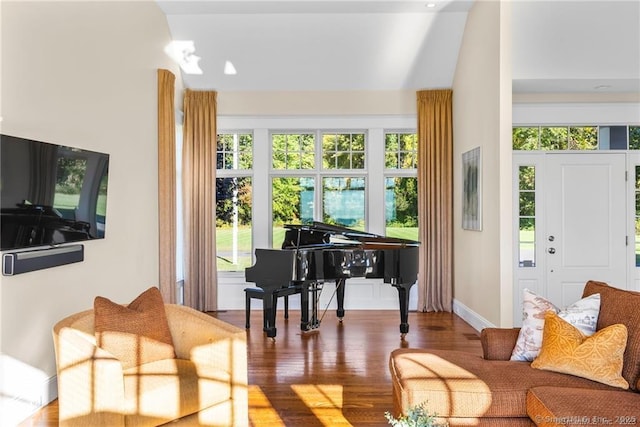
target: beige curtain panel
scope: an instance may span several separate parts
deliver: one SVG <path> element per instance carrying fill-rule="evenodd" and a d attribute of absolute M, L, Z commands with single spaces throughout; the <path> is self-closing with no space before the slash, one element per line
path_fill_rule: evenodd
<path fill-rule="evenodd" d="M 420 252 L 419 263 L 418 296 L 418 309 L 424 311 L 452 311 L 453 264 L 453 204 L 452 195 L 453 191 L 452 174 L 453 143 L 452 128 L 452 91 L 448 89 L 441 90 L 426 90 L 417 92 L 418 131 L 418 200 Z"/>
<path fill-rule="evenodd" d="M 186 305 L 201 311 L 215 311 L 217 307 L 217 279 L 215 221 L 216 137 L 216 103 L 217 93 L 213 91 L 195 91 L 186 89 L 184 97 L 183 151 L 183 189 L 185 238 L 185 268 L 184 301 Z"/>
<path fill-rule="evenodd" d="M 177 298 L 176 291 L 176 156 L 175 99 L 175 75 L 168 70 L 157 69 L 158 109 L 158 201 L 159 223 L 159 287 L 165 303 L 175 303 Z"/>

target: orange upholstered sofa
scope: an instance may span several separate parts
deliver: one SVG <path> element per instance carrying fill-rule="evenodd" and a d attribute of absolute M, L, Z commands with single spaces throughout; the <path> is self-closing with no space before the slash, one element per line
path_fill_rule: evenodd
<path fill-rule="evenodd" d="M 629 385 L 628 390 L 573 375 L 532 368 L 531 362 L 509 360 L 519 335 L 519 329 L 488 328 L 481 331 L 482 357 L 458 351 L 416 349 L 398 349 L 393 351 L 389 361 L 392 380 L 394 409 L 396 415 L 406 413 L 409 407 L 425 403 L 427 409 L 447 421 L 449 426 L 535 426 L 640 425 L 640 293 L 618 289 L 601 282 L 589 281 L 582 292 L 584 297 L 600 293 L 600 308 L 596 330 L 600 331 L 610 325 L 623 324 L 627 330 L 626 348 L 619 350 L 624 351 L 621 375 Z"/>

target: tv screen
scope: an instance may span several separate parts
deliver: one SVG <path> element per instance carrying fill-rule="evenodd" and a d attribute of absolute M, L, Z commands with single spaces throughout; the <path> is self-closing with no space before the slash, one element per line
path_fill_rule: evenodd
<path fill-rule="evenodd" d="M 65 243 L 104 238 L 106 230 L 106 213 L 109 155 L 87 150 L 6 135 L 0 135 L 0 237 L 2 251 L 23 248 L 50 246 Z"/>

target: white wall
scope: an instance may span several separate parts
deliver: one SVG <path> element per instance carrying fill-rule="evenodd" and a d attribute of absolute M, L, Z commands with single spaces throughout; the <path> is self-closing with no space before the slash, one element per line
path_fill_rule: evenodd
<path fill-rule="evenodd" d="M 314 116 L 325 116 L 356 115 L 360 116 L 375 115 L 416 115 L 416 92 L 407 90 L 403 91 L 390 91 L 301 91 L 279 92 L 270 91 L 254 92 L 220 92 L 217 99 L 218 103 L 218 114 L 222 116 L 295 116 L 303 115 Z"/>
<path fill-rule="evenodd" d="M 158 272 L 157 165 L 157 68 L 168 68 L 178 75 L 178 71 L 162 50 L 171 40 L 166 20 L 154 1 L 110 2 L 24 2 L 2 1 L 2 47 L 1 107 L 3 133 L 110 153 L 106 239 L 85 243 L 85 262 L 3 278 L 0 287 L 0 349 L 3 374 L 0 378 L 0 396 L 4 397 L 0 411 L 0 425 L 8 425 L 55 396 L 55 365 L 51 329 L 55 322 L 72 313 L 92 307 L 94 296 L 101 295 L 119 302 L 128 302 L 149 286 L 157 286 Z"/>
<path fill-rule="evenodd" d="M 640 125 L 640 102 L 573 102 L 569 100 L 564 102 L 521 102 L 513 104 L 513 126 L 536 125 Z"/>
<path fill-rule="evenodd" d="M 509 41 L 510 21 L 507 4 L 491 1 L 477 1 L 469 13 L 454 79 L 453 92 L 454 178 L 454 310 L 477 328 L 488 325 L 509 326 L 511 322 L 511 199 L 511 86 Z M 461 229 L 462 172 L 461 167 L 461 157 L 463 153 L 478 146 L 482 149 L 482 231 L 469 231 Z"/>

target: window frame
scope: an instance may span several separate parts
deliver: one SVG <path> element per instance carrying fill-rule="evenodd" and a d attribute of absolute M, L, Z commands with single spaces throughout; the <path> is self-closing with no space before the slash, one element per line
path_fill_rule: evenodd
<path fill-rule="evenodd" d="M 387 178 L 417 178 L 418 177 L 417 173 L 418 153 L 417 146 L 419 142 L 417 132 L 417 128 L 412 129 L 410 128 L 405 128 L 403 129 L 385 129 L 383 135 L 383 152 L 384 186 L 384 190 L 386 193 L 386 182 Z M 416 168 L 404 168 L 400 167 L 396 168 L 387 168 L 386 163 L 386 156 L 387 152 L 386 147 L 386 136 L 389 134 L 395 134 L 399 135 L 406 134 L 416 134 L 416 143 L 415 158 Z M 385 203 L 384 216 L 384 229 L 383 234 L 387 234 L 386 202 L 386 198 L 382 198 Z M 403 150 L 398 149 L 397 153 L 403 152 Z M 415 240 L 419 240 L 417 235 Z M 417 222 L 420 218 L 416 218 Z"/>
<path fill-rule="evenodd" d="M 365 147 L 366 153 L 365 168 L 356 170 L 334 169 L 320 171 L 317 176 L 364 176 L 367 182 L 365 216 L 368 231 L 378 234 L 385 234 L 384 209 L 370 209 L 373 198 L 380 197 L 383 201 L 385 177 L 389 175 L 417 176 L 417 171 L 403 170 L 385 170 L 384 155 L 384 132 L 401 133 L 417 133 L 415 115 L 404 115 L 382 116 L 337 116 L 315 117 L 304 116 L 278 117 L 218 116 L 217 132 L 221 134 L 235 132 L 253 134 L 253 170 L 242 172 L 252 176 L 253 189 L 252 214 L 252 250 L 255 254 L 255 248 L 273 248 L 273 240 L 271 227 L 272 209 L 271 180 L 274 175 L 286 177 L 309 175 L 310 169 L 272 171 L 272 158 L 271 135 L 278 133 L 294 133 L 299 134 L 311 132 L 328 133 L 365 133 Z M 219 284 L 244 283 L 244 271 L 225 272 L 218 271 Z M 316 144 L 315 164 L 321 163 L 321 144 Z M 223 172 L 227 176 L 236 171 L 232 170 Z M 322 196 L 317 190 L 316 199 Z M 318 218 L 319 213 L 314 212 L 314 217 Z M 316 200 L 316 211 L 320 205 Z M 259 161 L 262 157 L 269 161 Z"/>
<path fill-rule="evenodd" d="M 512 124 L 512 142 L 511 147 L 513 152 L 567 152 L 610 151 L 635 151 L 640 150 L 640 126 L 629 124 L 602 124 L 571 123 L 567 124 L 534 124 L 524 125 Z M 516 129 L 535 129 L 537 134 L 536 138 L 537 142 L 535 148 L 514 148 L 514 133 Z M 585 148 L 571 146 L 571 137 L 574 132 L 581 130 L 587 132 L 587 129 L 592 129 L 594 133 L 595 145 Z M 559 146 L 553 147 L 543 147 L 543 135 L 545 130 L 548 132 L 563 130 L 566 132 L 566 141 L 559 142 Z M 614 147 L 611 146 L 610 132 L 612 128 L 625 128 L 624 147 L 617 146 L 621 141 L 617 141 Z M 635 147 L 631 146 L 635 143 Z"/>
<path fill-rule="evenodd" d="M 313 221 L 323 221 L 323 185 L 324 179 L 334 177 L 365 178 L 365 198 L 364 215 L 365 229 L 368 225 L 368 193 L 367 188 L 368 182 L 367 153 L 369 149 L 367 129 L 348 129 L 324 128 L 302 130 L 286 129 L 268 129 L 269 141 L 269 215 L 272 225 L 269 234 L 270 247 L 274 247 L 272 217 L 273 219 L 273 204 L 272 183 L 274 178 L 301 177 L 313 177 L 315 185 Z M 273 169 L 273 149 L 272 140 L 273 136 L 282 134 L 313 134 L 315 147 L 314 154 L 315 169 Z M 322 137 L 326 134 L 346 134 L 364 134 L 365 167 L 361 169 L 328 169 L 323 167 L 323 158 L 324 150 Z"/>
<path fill-rule="evenodd" d="M 253 187 L 254 178 L 253 167 L 255 167 L 255 157 L 253 154 L 255 150 L 255 137 L 252 130 L 246 130 L 231 129 L 223 131 L 217 130 L 216 141 L 219 135 L 226 135 L 237 134 L 235 135 L 247 134 L 252 136 L 252 169 L 216 169 L 216 173 L 215 180 L 233 178 L 250 178 L 252 183 L 252 200 L 251 211 L 252 223 L 253 225 L 253 218 L 255 214 L 254 208 Z M 240 272 L 237 270 L 226 271 L 217 269 L 218 276 L 225 275 L 235 275 Z M 253 240 L 254 234 L 252 225 L 251 229 L 251 241 L 252 243 L 250 251 L 253 254 L 255 247 Z M 217 164 L 217 146 L 216 148 L 216 166 Z M 216 210 L 217 208 L 217 199 L 216 201 Z M 217 249 L 217 241 L 216 243 L 216 251 Z"/>

